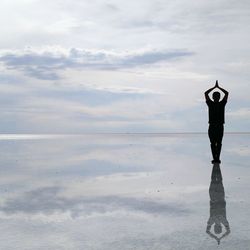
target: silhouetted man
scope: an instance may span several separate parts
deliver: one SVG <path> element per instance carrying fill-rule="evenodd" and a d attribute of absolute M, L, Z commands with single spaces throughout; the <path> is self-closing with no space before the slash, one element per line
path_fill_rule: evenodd
<path fill-rule="evenodd" d="M 230 229 L 229 224 L 226 217 L 226 207 L 225 194 L 223 185 L 221 172 L 219 163 L 214 163 L 211 178 L 211 182 L 209 190 L 210 198 L 210 217 L 207 223 L 207 227 L 206 231 L 210 236 L 216 240 L 219 245 L 221 240 L 221 239 L 228 235 L 230 233 Z M 214 233 L 210 232 L 212 231 L 212 227 L 214 224 Z M 224 226 L 224 230 L 222 230 L 223 224 Z"/>
<path fill-rule="evenodd" d="M 224 89 L 220 87 L 219 88 L 218 81 L 216 81 L 216 83 L 214 87 L 207 90 L 205 93 L 206 102 L 208 106 L 209 112 L 209 126 L 208 133 L 210 140 L 211 145 L 211 149 L 213 157 L 212 163 L 216 163 L 214 162 L 220 163 L 220 155 L 224 130 L 225 114 L 225 106 L 227 102 L 228 96 L 228 92 Z M 220 93 L 217 91 L 214 92 L 212 96 L 213 100 L 210 99 L 209 94 L 213 89 L 217 88 L 221 90 L 224 94 L 224 98 L 220 101 Z"/>

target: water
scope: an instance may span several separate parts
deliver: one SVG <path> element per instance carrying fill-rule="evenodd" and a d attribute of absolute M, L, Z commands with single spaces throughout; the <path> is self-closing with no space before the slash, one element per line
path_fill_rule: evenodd
<path fill-rule="evenodd" d="M 0 233 L 1 249 L 19 249 L 73 250 L 77 249 L 92 250 L 130 250 L 207 249 L 250 249 L 250 226 L 248 221 L 250 217 L 249 203 L 250 177 L 250 135 L 224 135 L 221 168 L 226 205 L 226 216 L 231 232 L 220 240 L 220 244 L 206 233 L 207 223 L 210 216 L 210 202 L 209 189 L 212 169 L 211 156 L 207 135 L 198 134 L 124 135 L 120 134 L 79 136 L 5 135 L 0 136 L 0 193 Z M 218 237 L 225 233 L 225 227 L 222 232 Z"/>

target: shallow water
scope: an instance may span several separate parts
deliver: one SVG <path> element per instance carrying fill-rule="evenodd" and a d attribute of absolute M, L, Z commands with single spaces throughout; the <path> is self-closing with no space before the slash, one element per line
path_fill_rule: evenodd
<path fill-rule="evenodd" d="M 2 249 L 24 249 L 69 250 L 82 249 L 86 250 L 149 249 L 166 250 L 171 249 L 250 249 L 250 211 L 249 207 L 250 173 L 250 135 L 224 135 L 220 167 L 223 179 L 222 186 L 216 186 L 216 195 L 224 188 L 226 205 L 226 216 L 231 232 L 221 239 L 219 247 L 216 239 L 206 233 L 207 223 L 210 216 L 210 200 L 209 191 L 212 169 L 210 148 L 207 136 L 200 134 L 151 135 L 121 134 L 106 135 L 54 136 L 8 135 L 0 136 L 0 193 L 0 240 Z M 221 234 L 215 234 L 218 239 L 227 230 L 223 226 Z"/>

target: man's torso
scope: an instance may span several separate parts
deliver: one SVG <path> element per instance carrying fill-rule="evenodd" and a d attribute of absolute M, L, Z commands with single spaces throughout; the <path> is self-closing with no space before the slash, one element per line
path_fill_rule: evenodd
<path fill-rule="evenodd" d="M 209 110 L 209 123 L 212 124 L 224 124 L 225 120 L 225 109 L 226 101 L 223 100 L 219 102 L 214 102 L 210 100 L 206 102 L 208 106 Z"/>

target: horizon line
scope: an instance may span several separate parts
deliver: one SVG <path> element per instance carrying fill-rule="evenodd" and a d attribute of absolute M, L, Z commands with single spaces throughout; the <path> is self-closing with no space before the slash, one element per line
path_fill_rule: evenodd
<path fill-rule="evenodd" d="M 171 135 L 171 134 L 175 135 L 181 134 L 185 135 L 191 134 L 189 135 L 196 134 L 200 134 L 200 135 L 204 134 L 208 134 L 208 132 L 85 132 L 83 133 L 0 133 L 0 137 L 5 136 L 68 136 L 66 135 L 71 136 L 90 135 L 136 135 L 165 135 Z M 236 131 L 232 131 L 230 132 L 224 132 L 224 134 L 246 134 L 250 134 L 250 131 L 246 131 L 240 132 Z"/>
<path fill-rule="evenodd" d="M 0 133 L 0 135 L 30 135 L 34 134 L 45 135 L 62 135 L 69 135 L 92 134 L 129 134 L 127 133 L 134 134 L 179 134 L 177 133 L 184 134 L 191 134 L 196 133 L 201 134 L 205 134 L 208 132 L 194 131 L 185 131 L 181 132 L 175 131 L 173 132 L 91 132 L 73 133 Z M 242 133 L 250 133 L 250 131 L 228 131 L 223 133 L 231 133 L 235 134 Z"/>

